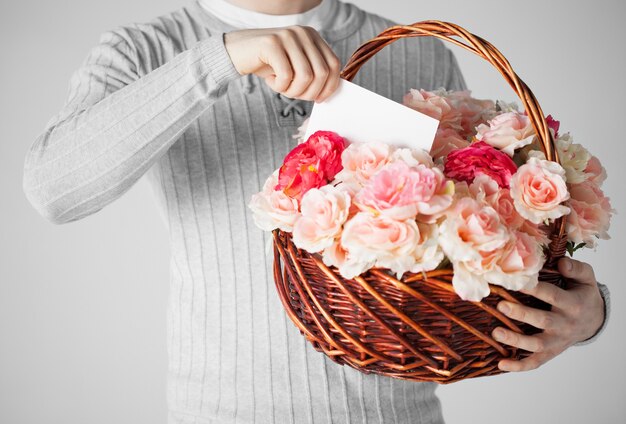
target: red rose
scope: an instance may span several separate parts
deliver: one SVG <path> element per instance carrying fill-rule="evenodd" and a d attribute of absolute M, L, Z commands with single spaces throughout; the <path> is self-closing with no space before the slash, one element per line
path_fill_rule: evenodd
<path fill-rule="evenodd" d="M 290 197 L 300 201 L 303 195 L 312 188 L 318 188 L 329 183 L 342 168 L 341 155 L 345 147 L 345 140 L 336 133 L 328 131 L 317 131 L 309 137 L 307 141 L 295 147 L 285 158 L 283 164 L 279 170 L 278 183 L 275 189 L 282 190 Z"/>
<path fill-rule="evenodd" d="M 508 188 L 511 177 L 517 170 L 517 166 L 509 156 L 484 142 L 480 141 L 471 144 L 465 148 L 454 150 L 448 154 L 445 161 L 444 172 L 447 177 L 460 181 L 464 181 L 471 183 L 478 174 L 486 174 L 495 180 L 500 187 Z"/>

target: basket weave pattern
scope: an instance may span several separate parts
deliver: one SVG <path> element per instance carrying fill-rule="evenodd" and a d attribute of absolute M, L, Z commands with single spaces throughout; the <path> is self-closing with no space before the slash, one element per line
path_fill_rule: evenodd
<path fill-rule="evenodd" d="M 274 277 L 279 296 L 289 317 L 316 349 L 340 364 L 346 364 L 363 372 L 410 380 L 448 383 L 468 378 L 502 373 L 497 366 L 499 360 L 505 358 L 519 359 L 528 356 L 529 352 L 498 343 L 490 335 L 494 327 L 501 325 L 519 333 L 532 334 L 540 331 L 527 324 L 511 320 L 496 310 L 496 304 L 503 299 L 547 310 L 550 306 L 530 296 L 491 285 L 491 294 L 479 302 L 462 301 L 451 285 L 453 269 L 443 269 L 417 274 L 406 273 L 400 281 L 384 269 L 373 269 L 351 280 L 345 279 L 333 268 L 326 266 L 319 256 L 296 248 L 289 233 L 274 230 Z M 519 97 L 532 122 L 548 160 L 559 161 L 553 140 L 542 111 L 532 92 L 516 74 L 502 54 L 488 42 L 453 24 L 437 21 L 424 21 L 412 25 L 391 27 L 358 48 L 346 65 L 340 76 L 351 81 L 362 65 L 385 46 L 401 38 L 424 36 L 434 36 L 469 50 L 491 63 L 502 75 Z M 564 282 L 555 269 L 556 260 L 564 255 L 566 244 L 564 220 L 559 219 L 552 226 L 546 263 L 539 279 L 563 286 Z"/>

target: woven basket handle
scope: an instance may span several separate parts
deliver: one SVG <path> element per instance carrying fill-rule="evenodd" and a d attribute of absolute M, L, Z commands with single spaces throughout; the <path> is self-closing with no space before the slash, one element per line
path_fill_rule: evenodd
<path fill-rule="evenodd" d="M 516 93 L 523 105 L 540 140 L 547 159 L 558 162 L 558 155 L 554 147 L 554 142 L 542 110 L 533 93 L 514 71 L 506 58 L 489 42 L 469 32 L 457 25 L 446 22 L 430 20 L 415 23 L 411 25 L 399 25 L 387 28 L 376 37 L 362 44 L 353 54 L 341 73 L 342 78 L 351 81 L 362 66 L 381 49 L 399 39 L 409 37 L 432 36 L 452 43 L 470 51 L 489 62 L 496 68 Z M 458 37 L 460 40 L 451 37 Z"/>
<path fill-rule="evenodd" d="M 501 74 L 518 96 L 535 130 L 547 159 L 552 161 L 559 162 L 558 154 L 555 148 L 554 141 L 543 112 L 535 96 L 525 83 L 518 77 L 505 57 L 491 43 L 455 24 L 440 21 L 430 20 L 415 23 L 411 25 L 400 25 L 389 27 L 374 38 L 364 43 L 356 50 L 348 61 L 341 73 L 342 78 L 351 81 L 362 66 L 381 49 L 401 38 L 427 36 L 432 36 L 454 44 L 472 52 L 492 64 Z M 558 218 L 554 225 L 551 237 L 552 241 L 549 246 L 550 254 L 546 265 L 554 268 L 556 260 L 564 255 L 566 249 L 565 222 L 564 218 Z"/>

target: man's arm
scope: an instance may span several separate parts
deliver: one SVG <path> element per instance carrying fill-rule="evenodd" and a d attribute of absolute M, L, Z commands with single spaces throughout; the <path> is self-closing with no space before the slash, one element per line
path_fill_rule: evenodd
<path fill-rule="evenodd" d="M 129 32 L 119 30 L 103 33 L 99 45 L 91 51 L 81 67 L 75 72 L 71 80 L 68 99 L 59 114 L 52 119 L 27 152 L 24 170 L 24 190 L 29 200 L 40 213 L 56 224 L 74 221 L 97 211 L 123 194 L 159 159 L 193 121 L 225 92 L 228 82 L 240 76 L 231 61 L 225 48 L 222 34 L 217 34 L 199 43 L 155 70 L 142 75 L 142 67 L 129 36 Z"/>

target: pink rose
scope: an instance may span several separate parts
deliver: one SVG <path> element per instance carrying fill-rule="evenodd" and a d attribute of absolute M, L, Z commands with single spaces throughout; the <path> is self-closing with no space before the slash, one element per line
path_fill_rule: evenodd
<path fill-rule="evenodd" d="M 517 231 L 512 234 L 508 242 L 502 249 L 502 251 L 493 269 L 489 271 L 485 274 L 485 278 L 492 284 L 500 285 L 510 290 L 520 290 L 533 288 L 538 282 L 538 274 L 543 266 L 545 259 L 541 245 L 531 236 L 523 232 Z"/>
<path fill-rule="evenodd" d="M 569 203 L 571 211 L 567 218 L 567 223 L 566 230 L 568 234 L 568 238 L 575 243 L 584 243 L 589 247 L 596 247 L 596 239 L 610 239 L 608 232 L 613 211 L 610 200 L 596 184 L 590 181 L 586 181 L 582 183 L 573 185 L 570 188 L 571 199 Z"/>
<path fill-rule="evenodd" d="M 403 161 L 398 161 L 384 166 L 357 195 L 355 201 L 362 210 L 380 213 L 399 220 L 414 218 L 418 213 L 424 215 L 432 215 L 442 212 L 452 203 L 453 184 L 446 180 L 442 172 L 437 168 L 430 168 L 421 164 L 411 167 Z"/>
<path fill-rule="evenodd" d="M 500 187 L 508 188 L 511 177 L 516 171 L 517 167 L 510 157 L 484 142 L 476 142 L 471 144 L 466 148 L 455 150 L 449 153 L 445 161 L 444 172 L 447 177 L 460 181 L 466 181 L 470 184 L 478 174 L 486 174 L 496 181 Z"/>
<path fill-rule="evenodd" d="M 341 169 L 341 155 L 345 147 L 345 140 L 335 133 L 327 131 L 317 131 L 305 142 L 296 146 L 285 158 L 283 164 L 280 168 L 276 190 L 282 190 L 287 195 L 299 201 L 310 188 L 318 188 L 330 182 Z"/>
<path fill-rule="evenodd" d="M 586 175 L 586 179 L 594 183 L 600 187 L 605 180 L 607 176 L 606 171 L 597 157 L 592 155 L 587 163 L 587 165 L 584 171 Z"/>
<path fill-rule="evenodd" d="M 495 103 L 491 100 L 481 100 L 471 97 L 471 91 L 453 91 L 448 93 L 447 97 L 453 108 L 460 113 L 461 117 L 462 136 L 467 139 L 475 135 L 477 126 L 484 123 L 493 118 L 496 114 Z"/>
<path fill-rule="evenodd" d="M 474 181 L 469 187 L 471 192 L 477 200 L 482 201 L 486 203 L 496 210 L 502 220 L 508 228 L 512 230 L 520 228 L 523 224 L 525 220 L 519 214 L 515 208 L 513 200 L 510 194 L 510 190 L 505 188 L 500 188 L 496 181 L 487 175 L 483 174 L 476 177 Z"/>
<path fill-rule="evenodd" d="M 389 161 L 390 156 L 392 149 L 389 145 L 382 143 L 352 143 L 343 152 L 341 157 L 343 168 L 336 176 L 338 180 L 350 183 L 353 182 L 363 185 Z"/>
<path fill-rule="evenodd" d="M 283 231 L 291 232 L 296 221 L 299 216 L 299 208 L 298 201 L 288 196 L 281 191 L 274 190 L 278 177 L 278 171 L 276 171 L 267 179 L 262 192 L 253 195 L 248 206 L 252 211 L 255 224 L 260 228 L 266 231 L 272 231 L 277 228 Z"/>
<path fill-rule="evenodd" d="M 531 143 L 535 136 L 535 131 L 528 116 L 514 112 L 507 112 L 496 116 L 488 122 L 489 125 L 482 124 L 477 127 L 477 133 L 476 138 L 502 151 L 512 157 L 515 150 Z"/>
<path fill-rule="evenodd" d="M 464 148 L 469 146 L 469 142 L 461 137 L 457 131 L 449 128 L 447 129 L 438 129 L 432 146 L 430 152 L 431 156 L 435 159 L 440 158 L 445 158 L 451 151 Z"/>
<path fill-rule="evenodd" d="M 342 227 L 348 216 L 350 207 L 350 196 L 345 192 L 331 185 L 327 185 L 319 189 L 312 188 L 303 196 L 301 204 L 301 216 L 295 223 L 293 230 L 293 241 L 296 246 L 311 253 L 317 253 L 330 246 L 341 231 Z"/>
<path fill-rule="evenodd" d="M 536 157 L 530 157 L 526 163 L 520 167 L 511 180 L 511 195 L 518 213 L 526 219 L 535 224 L 539 224 L 549 220 L 553 220 L 569 213 L 569 208 L 560 204 L 570 198 L 565 181 L 565 171 L 558 163 L 540 159 Z"/>
<path fill-rule="evenodd" d="M 427 91 L 422 89 L 418 90 L 412 89 L 403 97 L 403 104 L 411 108 L 440 121 L 439 128 L 452 128 L 458 130 L 462 130 L 461 121 L 462 117 L 460 113 L 452 107 L 449 100 L 445 97 L 447 93 L 443 90 L 435 91 Z"/>

